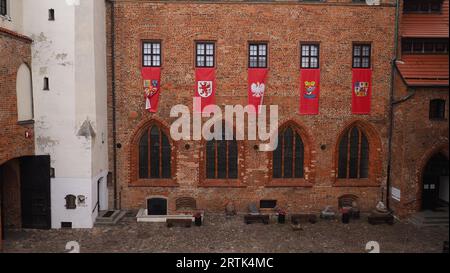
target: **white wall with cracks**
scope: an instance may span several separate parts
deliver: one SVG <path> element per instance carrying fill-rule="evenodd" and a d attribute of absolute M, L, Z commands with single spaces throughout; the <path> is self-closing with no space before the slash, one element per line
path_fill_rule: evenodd
<path fill-rule="evenodd" d="M 107 210 L 107 189 L 106 185 L 108 169 L 107 148 L 107 101 L 105 7 L 103 0 L 64 1 L 60 0 L 22 0 L 23 33 L 33 39 L 32 50 L 32 63 L 36 149 L 38 155 L 47 154 L 51 155 L 51 167 L 55 169 L 55 176 L 51 181 L 52 228 L 61 228 L 61 222 L 72 222 L 72 228 L 91 228 L 97 215 L 96 203 L 100 201 L 100 209 Z M 86 197 L 85 203 L 77 204 L 77 209 L 69 210 L 65 208 L 65 196 L 70 195 Z M 50 21 L 48 17 L 49 9 L 55 10 L 55 21 Z M 48 78 L 49 89 L 44 91 L 44 78 Z M 98 195 L 98 184 L 100 189 Z"/>

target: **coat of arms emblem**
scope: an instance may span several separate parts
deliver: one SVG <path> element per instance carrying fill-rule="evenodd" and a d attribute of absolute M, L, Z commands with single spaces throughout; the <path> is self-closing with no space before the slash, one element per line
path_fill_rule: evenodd
<path fill-rule="evenodd" d="M 197 93 L 202 97 L 205 98 L 210 97 L 213 91 L 213 85 L 212 81 L 198 81 Z"/>
<path fill-rule="evenodd" d="M 254 97 L 258 97 L 258 98 L 264 95 L 265 89 L 265 85 L 266 84 L 257 82 L 258 83 L 253 83 L 251 86 L 251 91 Z"/>
<path fill-rule="evenodd" d="M 369 85 L 369 83 L 367 82 L 355 82 L 354 89 L 355 95 L 359 97 L 363 97 L 368 95 Z"/>
<path fill-rule="evenodd" d="M 151 97 L 157 93 L 158 91 L 158 80 L 144 80 L 144 91 L 147 97 Z"/>
<path fill-rule="evenodd" d="M 305 92 L 304 97 L 307 98 L 316 98 L 316 94 L 315 96 L 314 92 L 316 89 L 317 88 L 316 83 L 315 81 L 306 81 L 304 82 L 305 88 Z"/>

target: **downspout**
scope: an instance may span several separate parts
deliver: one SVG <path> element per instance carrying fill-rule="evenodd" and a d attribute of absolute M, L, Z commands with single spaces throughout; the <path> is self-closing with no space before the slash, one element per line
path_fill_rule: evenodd
<path fill-rule="evenodd" d="M 391 62 L 391 81 L 390 85 L 389 108 L 389 117 L 388 142 L 388 161 L 387 170 L 386 193 L 386 207 L 390 210 L 390 196 L 391 174 L 391 169 L 392 147 L 392 139 L 394 123 L 394 92 L 395 86 L 394 88 L 395 78 L 395 70 L 398 52 L 398 43 L 399 21 L 399 1 L 401 0 L 396 0 L 396 9 L 395 22 L 394 45 L 394 54 L 393 58 Z"/>
<path fill-rule="evenodd" d="M 115 9 L 114 0 L 107 0 L 111 5 L 111 11 L 110 15 L 111 25 L 111 74 L 112 107 L 112 123 L 113 145 L 113 186 L 114 206 L 114 210 L 118 210 L 118 206 L 117 177 L 117 137 L 116 114 L 116 97 L 115 74 Z"/>

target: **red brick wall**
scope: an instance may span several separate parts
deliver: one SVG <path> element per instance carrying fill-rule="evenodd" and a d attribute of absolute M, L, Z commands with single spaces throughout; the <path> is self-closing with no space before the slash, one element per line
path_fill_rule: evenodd
<path fill-rule="evenodd" d="M 23 63 L 31 65 L 31 49 L 29 41 L 0 32 L 0 121 L 0 165 L 10 159 L 26 155 L 34 155 L 34 138 L 25 138 L 25 133 L 28 129 L 31 133 L 34 125 L 19 125 L 17 115 L 16 80 L 17 73 L 19 66 Z"/>
<path fill-rule="evenodd" d="M 117 140 L 122 146 L 118 151 L 118 170 L 117 174 L 122 208 L 143 208 L 147 197 L 160 195 L 169 197 L 169 209 L 174 210 L 176 197 L 191 196 L 197 199 L 198 207 L 211 211 L 223 211 L 226 201 L 233 200 L 240 211 L 245 211 L 249 202 L 257 202 L 262 198 L 277 199 L 280 205 L 292 212 L 305 211 L 318 211 L 327 205 L 337 206 L 338 197 L 344 194 L 358 195 L 362 210 L 372 209 L 381 197 L 386 178 L 388 108 L 390 83 L 390 63 L 393 53 L 395 7 L 386 5 L 377 7 L 354 5 L 347 1 L 340 3 L 305 4 L 299 3 L 267 3 L 259 4 L 229 3 L 162 3 L 138 1 L 116 1 L 116 48 Z M 152 120 L 169 126 L 174 119 L 168 117 L 171 107 L 180 103 L 191 107 L 194 82 L 194 44 L 195 40 L 212 40 L 216 42 L 217 79 L 218 89 L 216 100 L 218 105 L 247 103 L 247 46 L 249 41 L 267 41 L 269 46 L 269 82 L 264 104 L 278 104 L 280 108 L 280 125 L 286 122 L 292 122 L 308 135 L 311 161 L 308 167 L 311 174 L 311 187 L 268 187 L 272 183 L 268 167 L 271 153 L 255 151 L 253 147 L 256 141 L 245 141 L 240 144 L 244 147 L 243 155 L 240 159 L 241 187 L 203 187 L 199 185 L 202 170 L 201 157 L 205 145 L 200 141 L 181 141 L 174 143 L 173 162 L 177 163 L 174 178 L 177 185 L 170 187 L 134 187 L 130 185 L 132 164 L 137 164 L 131 157 L 132 151 L 131 143 L 142 125 Z M 338 138 L 349 124 L 359 124 L 365 131 L 372 146 L 371 151 L 374 158 L 370 163 L 370 180 L 348 186 L 336 182 L 335 161 Z M 304 41 L 320 42 L 321 89 L 320 116 L 298 116 L 299 98 L 299 44 Z M 351 115 L 351 84 L 352 42 L 368 42 L 372 43 L 373 85 L 372 110 L 371 115 Z M 163 48 L 162 91 L 158 114 L 145 113 L 140 74 L 140 52 L 142 39 L 161 39 Z M 111 107 L 109 107 L 110 127 L 111 131 Z M 185 150 L 185 144 L 189 144 L 191 149 Z"/>
<path fill-rule="evenodd" d="M 16 86 L 16 79 L 18 68 L 22 63 L 31 64 L 31 41 L 22 37 L 18 37 L 13 34 L 0 31 L 0 134 L 0 168 L 4 168 L 3 174 L 6 175 L 0 181 L 4 196 L 4 213 L 7 226 L 20 227 L 20 187 L 18 179 L 14 179 L 14 175 L 19 178 L 18 163 L 9 160 L 23 156 L 34 154 L 34 137 L 29 138 L 25 138 L 25 131 L 33 132 L 33 124 L 18 124 L 17 109 Z M 2 224 L 0 219 L 0 233 L 1 235 Z M 0 241 L 0 250 L 1 248 L 1 239 Z"/>
<path fill-rule="evenodd" d="M 392 200 L 393 208 L 400 217 L 404 217 L 419 210 L 421 206 L 422 173 L 429 159 L 434 155 L 440 152 L 448 157 L 449 153 L 449 124 L 448 120 L 449 116 L 449 99 L 448 88 L 416 88 L 415 91 L 409 88 L 409 92 L 414 92 L 414 95 L 408 100 L 395 106 L 394 111 L 395 115 L 393 137 L 392 162 L 392 186 L 401 189 L 401 201 L 399 202 Z M 446 107 L 445 120 L 429 120 L 429 102 L 433 99 L 444 99 L 446 102 Z M 396 73 L 395 92 L 396 99 L 400 99 L 408 94 L 408 90 L 400 78 Z"/>

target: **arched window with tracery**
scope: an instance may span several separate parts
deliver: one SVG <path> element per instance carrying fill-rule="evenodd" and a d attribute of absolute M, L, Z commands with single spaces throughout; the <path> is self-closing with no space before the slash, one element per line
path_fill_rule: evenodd
<path fill-rule="evenodd" d="M 338 178 L 347 179 L 357 179 L 368 178 L 369 174 L 369 144 L 367 136 L 359 126 L 355 125 L 345 131 L 340 140 L 338 154 Z"/>
<path fill-rule="evenodd" d="M 279 132 L 278 139 L 278 145 L 275 151 L 273 151 L 273 178 L 304 178 L 304 172 L 305 150 L 304 143 L 299 133 L 295 129 L 289 126 Z"/>
<path fill-rule="evenodd" d="M 171 145 L 167 136 L 157 125 L 150 125 L 142 134 L 138 142 L 139 150 L 138 154 L 139 178 L 142 179 L 164 179 L 171 178 Z"/>
<path fill-rule="evenodd" d="M 206 142 L 206 179 L 238 179 L 238 144 L 234 136 L 232 140 L 226 140 L 225 128 L 225 124 L 222 127 L 222 136 L 221 140 L 216 140 L 214 139 Z"/>

